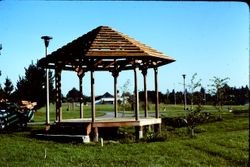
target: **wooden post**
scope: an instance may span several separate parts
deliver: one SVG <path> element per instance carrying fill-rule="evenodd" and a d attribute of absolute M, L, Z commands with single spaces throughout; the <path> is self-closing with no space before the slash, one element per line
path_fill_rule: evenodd
<path fill-rule="evenodd" d="M 161 124 L 154 124 L 154 133 L 160 133 L 161 131 Z"/>
<path fill-rule="evenodd" d="M 137 65 L 134 69 L 134 87 L 135 101 L 135 119 L 138 120 L 139 120 L 139 97 L 138 92 L 137 77 L 137 73 L 138 69 Z"/>
<path fill-rule="evenodd" d="M 83 92 L 82 81 L 84 74 L 85 73 L 79 73 L 77 74 L 79 78 L 79 83 L 80 97 L 80 118 L 83 118 Z"/>
<path fill-rule="evenodd" d="M 114 78 L 114 115 L 116 119 L 118 117 L 118 113 L 117 115 L 118 111 L 117 98 L 117 78 L 119 74 L 120 73 L 116 70 L 115 69 L 112 73 L 112 74 Z"/>
<path fill-rule="evenodd" d="M 155 118 L 159 118 L 159 102 L 158 87 L 158 68 L 156 67 L 154 68 L 154 72 L 155 86 L 155 100 L 156 98 L 155 105 Z"/>
<path fill-rule="evenodd" d="M 56 66 L 55 73 L 55 79 L 56 95 L 56 121 L 61 122 L 62 118 L 62 106 L 61 91 L 61 71 L 62 71 L 60 67 Z"/>
<path fill-rule="evenodd" d="M 83 100 L 83 96 L 82 83 L 82 77 L 79 77 L 79 82 L 80 96 L 80 118 L 83 118 L 83 108 L 82 104 Z"/>
<path fill-rule="evenodd" d="M 95 122 L 95 96 L 94 81 L 95 83 L 94 78 L 94 71 L 91 71 L 91 110 L 92 118 L 92 122 Z"/>
<path fill-rule="evenodd" d="M 94 142 L 98 142 L 99 135 L 98 131 L 98 127 L 94 127 L 93 130 L 94 134 L 93 132 L 93 140 Z"/>
<path fill-rule="evenodd" d="M 144 80 L 144 115 L 147 119 L 148 115 L 148 101 L 147 86 L 147 68 L 143 68 L 142 71 L 143 76 Z"/>
<path fill-rule="evenodd" d="M 158 87 L 158 69 L 156 66 L 154 69 L 155 85 L 155 96 L 156 100 L 155 105 L 155 117 L 158 118 L 159 118 L 159 102 Z M 154 127 L 154 131 L 155 133 L 159 133 L 161 130 L 161 124 L 155 124 Z"/>
<path fill-rule="evenodd" d="M 136 126 L 135 129 L 136 136 L 136 140 L 138 140 L 142 138 L 143 138 L 143 126 Z"/>

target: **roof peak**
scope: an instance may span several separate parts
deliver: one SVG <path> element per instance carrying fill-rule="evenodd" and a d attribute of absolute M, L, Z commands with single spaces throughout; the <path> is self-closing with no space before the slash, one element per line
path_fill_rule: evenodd
<path fill-rule="evenodd" d="M 133 64 L 135 60 L 142 60 L 143 63 L 140 65 L 145 65 L 150 68 L 170 63 L 176 60 L 140 42 L 129 36 L 111 28 L 110 26 L 102 25 L 90 31 L 78 38 L 58 49 L 47 56 L 47 63 L 65 62 L 66 61 L 69 65 L 74 64 L 80 60 L 85 61 L 84 64 L 88 65 L 88 63 L 95 61 L 94 66 L 100 70 L 107 70 L 114 67 L 114 62 L 121 65 L 117 65 L 122 69 L 134 69 Z"/>

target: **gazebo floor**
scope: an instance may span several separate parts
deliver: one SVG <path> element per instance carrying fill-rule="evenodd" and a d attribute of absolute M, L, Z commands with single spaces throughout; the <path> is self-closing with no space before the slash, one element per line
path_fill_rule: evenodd
<path fill-rule="evenodd" d="M 133 127 L 135 127 L 136 133 L 136 137 L 138 138 L 142 138 L 143 136 L 143 128 L 144 126 L 153 125 L 160 125 L 161 123 L 161 118 L 155 118 L 151 117 L 145 118 L 139 118 L 139 120 L 135 120 L 135 118 L 131 117 L 121 117 L 117 118 L 96 118 L 94 122 L 93 123 L 91 118 L 75 119 L 64 119 L 59 122 L 55 122 L 49 129 L 47 135 L 55 135 L 59 136 L 59 132 L 61 136 L 70 135 L 75 136 L 82 135 L 85 140 L 85 141 L 83 139 L 83 142 L 89 142 L 90 140 L 90 136 L 89 138 L 90 135 L 93 141 L 98 141 L 99 134 L 97 129 L 101 129 L 99 131 L 103 128 L 116 128 L 128 126 Z M 78 131 L 75 134 L 74 131 Z"/>
<path fill-rule="evenodd" d="M 161 118 L 155 118 L 151 117 L 145 118 L 140 118 L 139 120 L 135 120 L 135 118 L 127 117 L 122 117 L 120 118 L 96 118 L 94 122 L 92 122 L 91 118 L 77 119 L 64 119 L 60 122 L 56 122 L 56 124 L 61 125 L 71 125 L 73 126 L 75 124 L 87 124 L 92 125 L 90 126 L 94 128 L 97 127 L 113 127 L 132 126 L 143 126 L 157 124 L 161 124 Z"/>

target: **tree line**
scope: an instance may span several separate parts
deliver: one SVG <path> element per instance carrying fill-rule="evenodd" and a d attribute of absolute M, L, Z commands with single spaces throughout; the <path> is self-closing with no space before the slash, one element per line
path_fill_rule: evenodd
<path fill-rule="evenodd" d="M 248 103 L 249 101 L 249 89 L 247 85 L 239 88 L 233 87 L 228 86 L 227 84 L 222 88 L 224 92 L 223 99 L 223 104 L 226 105 L 243 105 Z M 206 91 L 203 87 L 198 91 L 193 92 L 193 95 L 189 92 L 187 90 L 187 104 L 191 104 L 191 96 L 193 96 L 193 104 L 197 104 L 201 103 L 204 105 L 215 105 L 215 104 L 217 100 L 216 98 L 217 94 L 213 94 L 213 95 Z M 169 89 L 165 94 L 161 92 L 159 92 L 159 101 L 160 103 L 171 104 L 183 104 L 184 102 L 184 95 L 183 91 L 176 91 L 173 89 L 170 93 Z M 147 91 L 148 95 L 148 100 L 153 103 L 156 101 L 155 91 Z M 144 91 L 140 91 L 139 94 L 140 101 L 144 101 Z"/>

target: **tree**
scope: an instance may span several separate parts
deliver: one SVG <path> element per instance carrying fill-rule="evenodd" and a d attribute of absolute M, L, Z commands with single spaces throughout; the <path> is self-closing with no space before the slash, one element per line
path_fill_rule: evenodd
<path fill-rule="evenodd" d="M 170 99 L 169 98 L 170 92 L 167 88 L 166 94 L 164 96 L 164 100 L 163 98 L 164 103 L 169 104 L 170 104 Z"/>
<path fill-rule="evenodd" d="M 3 98 L 3 91 L 1 85 L 0 83 L 0 103 Z M 0 72 L 0 77 L 1 75 L 1 70 Z"/>
<path fill-rule="evenodd" d="M 4 97 L 3 92 L 1 85 L 0 86 L 0 103 L 2 101 Z"/>
<path fill-rule="evenodd" d="M 24 100 L 33 101 L 37 102 L 37 106 L 35 107 L 39 108 L 45 105 L 46 103 L 46 92 L 45 88 L 46 80 L 46 73 L 44 69 L 40 68 L 37 64 L 33 64 L 33 61 L 30 66 L 27 68 L 25 68 L 25 76 L 21 77 L 22 76 L 19 76 L 19 80 L 17 81 L 16 88 L 15 93 L 14 91 L 15 99 L 13 100 L 17 101 Z M 52 72 L 49 72 L 49 85 L 50 97 L 50 101 L 54 100 L 53 92 L 54 92 Z"/>
<path fill-rule="evenodd" d="M 81 95 L 80 91 L 75 88 L 72 88 L 67 94 L 66 96 L 67 100 L 67 101 L 72 102 L 79 102 L 80 100 L 80 93 Z"/>
<path fill-rule="evenodd" d="M 123 116 L 124 116 L 127 102 L 131 102 L 131 98 L 132 100 L 132 105 L 133 103 L 133 97 L 131 97 L 131 94 L 129 92 L 130 81 L 129 79 L 120 87 L 121 91 L 122 103 L 123 112 Z"/>
<path fill-rule="evenodd" d="M 176 99 L 177 101 L 176 97 L 176 93 L 174 89 L 173 89 L 171 93 L 169 93 L 169 99 L 168 97 L 169 101 L 170 104 L 175 104 L 176 106 Z"/>
<path fill-rule="evenodd" d="M 7 77 L 4 84 L 3 93 L 5 101 L 9 100 L 12 92 L 13 92 L 14 88 L 14 87 L 10 79 Z"/>
<path fill-rule="evenodd" d="M 243 104 L 249 103 L 249 94 L 250 92 L 248 86 L 243 87 L 243 85 L 241 88 L 235 89 L 233 93 L 235 97 L 236 104 L 245 105 Z"/>
<path fill-rule="evenodd" d="M 213 83 L 210 85 L 209 84 L 210 88 L 210 92 L 211 94 L 216 96 L 215 106 L 216 108 L 219 112 L 219 116 L 220 120 L 222 118 L 221 114 L 223 103 L 224 105 L 225 97 L 225 85 L 227 85 L 229 78 L 227 77 L 222 79 L 218 77 L 215 77 L 214 75 L 213 79 L 211 79 L 209 80 Z"/>
<path fill-rule="evenodd" d="M 202 97 L 202 100 L 204 106 L 206 103 L 206 92 L 205 88 L 201 87 L 200 89 L 200 93 Z"/>
<path fill-rule="evenodd" d="M 188 85 L 190 92 L 190 98 L 191 106 L 191 110 L 193 110 L 194 97 L 194 93 L 195 89 L 198 89 L 196 88 L 201 87 L 201 80 L 200 78 L 197 82 L 196 79 L 197 73 L 194 73 L 196 74 L 192 74 L 194 75 L 192 76 L 190 84 Z"/>

